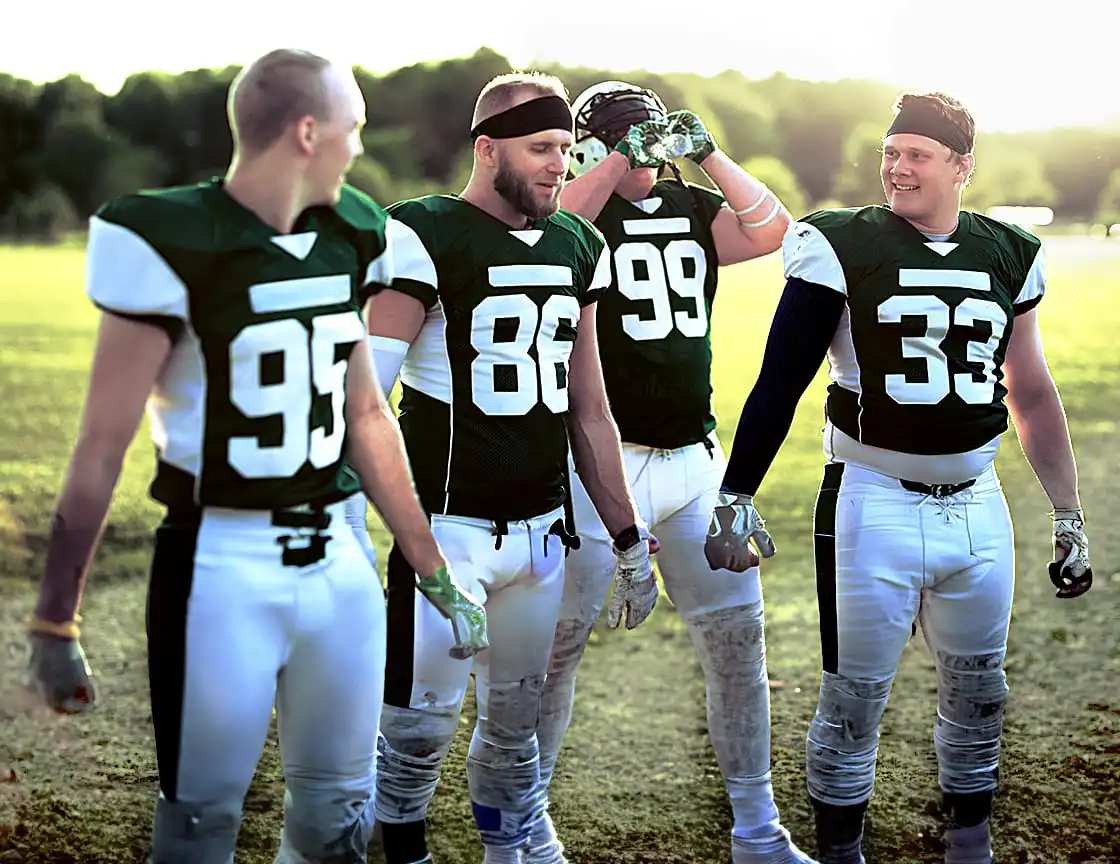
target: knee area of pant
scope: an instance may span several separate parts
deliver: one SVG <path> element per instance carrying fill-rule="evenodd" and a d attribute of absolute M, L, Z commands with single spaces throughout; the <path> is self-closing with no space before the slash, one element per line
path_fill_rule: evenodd
<path fill-rule="evenodd" d="M 459 711 L 428 710 L 385 705 L 382 710 L 377 746 L 379 757 L 386 758 L 396 754 L 414 757 L 443 757 L 450 748 L 457 730 L 459 718 Z"/>
<path fill-rule="evenodd" d="M 372 837 L 373 821 L 372 798 L 340 803 L 335 795 L 307 796 L 302 807 L 286 807 L 280 853 L 276 864 L 289 864 L 284 852 L 292 852 L 290 864 L 302 864 L 303 861 L 362 862 Z"/>
<path fill-rule="evenodd" d="M 853 679 L 823 671 L 817 708 L 810 734 L 817 733 L 817 743 L 844 749 L 838 745 L 864 743 L 875 738 L 889 695 L 893 679 L 873 680 Z"/>
<path fill-rule="evenodd" d="M 491 681 L 486 690 L 485 705 L 478 708 L 478 719 L 481 736 L 489 743 L 499 746 L 520 746 L 534 736 L 538 724 L 541 698 L 543 694 L 545 675 L 533 675 L 514 681 Z"/>
<path fill-rule="evenodd" d="M 960 655 L 937 651 L 937 663 L 940 687 L 939 712 L 944 718 L 959 725 L 970 726 L 982 725 L 999 720 L 1002 716 L 1008 690 L 1003 664 L 1004 652 L 970 655 Z"/>
<path fill-rule="evenodd" d="M 725 607 L 698 613 L 682 613 L 682 618 L 691 631 L 712 640 L 722 643 L 733 642 L 739 646 L 761 645 L 764 641 L 764 606 L 761 600 L 756 602 Z"/>
<path fill-rule="evenodd" d="M 595 618 L 566 618 L 558 621 L 550 656 L 549 671 L 550 676 L 560 675 L 573 672 L 580 663 L 595 625 Z"/>
<path fill-rule="evenodd" d="M 197 849 L 193 846 L 181 846 L 194 841 L 224 837 L 230 838 L 230 850 L 238 832 L 242 813 L 242 801 L 239 797 L 216 802 L 196 803 L 169 800 L 161 795 L 155 810 L 153 837 L 153 864 L 173 864 L 195 860 Z"/>

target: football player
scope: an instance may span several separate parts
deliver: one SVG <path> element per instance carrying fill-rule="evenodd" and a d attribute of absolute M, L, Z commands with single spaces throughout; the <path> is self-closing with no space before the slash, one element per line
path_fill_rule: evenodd
<path fill-rule="evenodd" d="M 91 708 L 96 698 L 76 625 L 84 579 L 127 451 L 147 403 L 158 460 L 151 496 L 167 509 L 155 535 L 147 608 L 148 667 L 159 782 L 150 861 L 162 864 L 229 864 L 234 856 L 243 803 L 276 705 L 286 781 L 285 814 L 278 863 L 363 862 L 372 824 L 373 764 L 385 658 L 385 607 L 379 581 L 345 522 L 344 501 L 359 486 L 347 459 L 445 616 L 453 617 L 465 653 L 485 647 L 484 612 L 458 589 L 414 493 L 398 428 L 373 375 L 360 308 L 375 284 L 390 281 L 386 213 L 342 180 L 360 149 L 365 103 L 350 70 L 300 50 L 277 50 L 246 66 L 228 91 L 235 155 L 224 179 L 128 195 L 106 203 L 90 221 L 87 292 L 102 314 L 81 428 L 57 508 L 31 631 L 29 682 L 60 712 Z"/>
<path fill-rule="evenodd" d="M 415 265 L 369 302 L 371 344 L 381 384 L 386 391 L 402 378 L 401 426 L 422 503 L 451 562 L 471 567 L 469 587 L 487 608 L 490 645 L 474 662 L 478 717 L 466 762 L 471 803 L 489 864 L 516 864 L 533 820 L 541 814 L 536 718 L 561 598 L 565 553 L 572 525 L 566 515 L 569 447 L 612 542 L 616 590 L 633 627 L 648 615 L 656 598 L 647 534 L 625 480 L 618 434 L 603 388 L 595 330 L 596 301 L 609 281 L 609 255 L 602 236 L 587 220 L 557 209 L 573 139 L 573 119 L 565 87 L 552 76 L 512 73 L 492 80 L 479 95 L 472 120 L 473 172 L 461 195 L 431 195 L 394 204 L 390 214 L 411 231 Z M 445 756 L 453 740 L 473 663 L 447 659 L 446 634 L 416 597 L 411 565 L 394 545 L 387 566 L 390 629 L 386 697 L 378 753 L 377 814 L 388 864 L 429 862 L 425 820 Z M 366 504 L 355 497 L 360 519 Z"/>
<path fill-rule="evenodd" d="M 742 566 L 756 557 L 746 538 L 761 525 L 752 499 L 790 427 L 796 404 L 827 355 L 830 373 L 824 433 L 826 465 L 815 512 L 815 546 L 823 668 L 818 707 L 807 737 L 807 771 L 821 862 L 860 862 L 863 819 L 873 788 L 880 722 L 903 648 L 919 619 L 938 672 L 938 704 L 934 738 L 946 824 L 945 862 L 991 862 L 989 818 L 997 777 L 1006 685 L 1003 667 L 1013 594 L 1013 533 L 1009 512 L 993 464 L 1010 412 L 1027 458 L 1053 506 L 1054 560 L 1048 567 L 1059 598 L 1075 598 L 1090 589 L 1092 578 L 1074 458 L 1064 412 L 1042 350 L 1037 309 L 1046 285 L 1043 245 L 1029 232 L 961 208 L 961 194 L 974 168 L 974 122 L 968 111 L 950 96 L 928 93 L 902 95 L 883 143 L 881 174 L 887 205 L 817 211 L 792 226 L 784 240 L 785 288 L 773 321 L 759 377 L 744 407 L 713 521 L 708 550 L 713 567 Z"/>
<path fill-rule="evenodd" d="M 598 304 L 597 332 L 608 397 L 622 437 L 626 472 L 642 516 L 661 543 L 659 568 L 668 594 L 687 625 L 707 682 L 709 731 L 733 808 L 732 855 L 734 862 L 807 862 L 780 823 L 770 780 L 769 699 L 763 636 L 763 601 L 758 570 L 713 573 L 704 559 L 704 543 L 723 472 L 724 458 L 711 408 L 711 316 L 719 268 L 777 251 L 790 218 L 778 198 L 719 149 L 699 117 L 690 111 L 668 112 L 658 94 L 625 82 L 609 81 L 588 88 L 575 100 L 576 134 L 571 179 L 562 192 L 561 205 L 594 221 L 606 238 L 611 254 L 611 285 Z M 547 787 L 572 712 L 576 671 L 607 595 L 613 567 L 610 539 L 577 475 L 573 478 L 575 523 L 582 543 L 568 558 L 563 598 L 538 726 L 542 755 L 542 787 Z M 562 848 L 547 814 L 535 826 L 526 858 L 532 864 L 562 864 Z M 663 176 L 669 152 L 694 160 L 720 191 Z M 619 626 L 617 596 L 608 609 L 607 626 Z"/>

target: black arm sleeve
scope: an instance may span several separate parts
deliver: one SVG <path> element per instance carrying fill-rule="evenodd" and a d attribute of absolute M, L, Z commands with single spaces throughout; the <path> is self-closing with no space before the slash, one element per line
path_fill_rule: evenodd
<path fill-rule="evenodd" d="M 797 278 L 789 278 L 772 320 L 759 376 L 743 407 L 721 489 L 754 496 L 790 428 L 798 402 L 818 370 L 838 327 L 846 302 L 845 297 L 832 289 Z"/>

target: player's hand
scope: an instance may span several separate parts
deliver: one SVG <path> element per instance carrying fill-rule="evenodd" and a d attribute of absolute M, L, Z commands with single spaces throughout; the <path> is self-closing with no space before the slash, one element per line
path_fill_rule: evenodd
<path fill-rule="evenodd" d="M 662 141 L 669 131 L 665 121 L 661 119 L 648 119 L 632 126 L 614 148 L 628 159 L 630 169 L 640 168 L 659 167 L 666 162 Z"/>
<path fill-rule="evenodd" d="M 487 619 L 485 610 L 481 603 L 459 584 L 446 565 L 428 577 L 418 578 L 417 587 L 441 614 L 450 622 L 456 643 L 449 651 L 450 656 L 456 659 L 468 659 L 489 646 L 487 634 Z"/>
<path fill-rule="evenodd" d="M 759 556 L 770 559 L 775 553 L 774 541 L 766 530 L 764 521 L 755 509 L 752 496 L 726 492 L 721 492 L 712 515 L 704 551 L 710 568 L 714 570 L 725 569 L 737 572 L 742 572 L 761 563 Z"/>
<path fill-rule="evenodd" d="M 28 634 L 29 654 L 26 685 L 58 713 L 75 714 L 90 710 L 96 705 L 96 692 L 87 658 L 77 637 L 70 638 L 31 629 Z"/>
<path fill-rule="evenodd" d="M 613 629 L 617 628 L 625 613 L 626 628 L 632 630 L 641 624 L 650 614 L 656 604 L 659 592 L 657 581 L 653 573 L 651 557 L 659 548 L 658 541 L 646 532 L 640 532 L 635 527 L 621 533 L 615 540 L 614 549 L 617 559 L 613 580 L 613 590 L 607 613 L 607 626 Z M 639 535 L 635 543 L 630 532 L 635 532 Z"/>
<path fill-rule="evenodd" d="M 694 112 L 687 110 L 678 110 L 667 115 L 668 131 L 670 135 L 682 135 L 689 141 L 689 149 L 685 155 L 697 164 L 701 163 L 718 148 L 715 141 L 699 116 Z"/>
<path fill-rule="evenodd" d="M 1057 589 L 1056 598 L 1067 599 L 1077 597 L 1087 592 L 1092 584 L 1093 575 L 1089 557 L 1088 541 L 1084 531 L 1084 519 L 1081 509 L 1056 510 L 1052 513 L 1054 560 L 1048 566 L 1050 579 Z"/>

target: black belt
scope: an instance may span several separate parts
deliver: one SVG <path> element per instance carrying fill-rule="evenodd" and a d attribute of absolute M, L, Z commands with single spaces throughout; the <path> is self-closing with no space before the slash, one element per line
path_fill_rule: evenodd
<path fill-rule="evenodd" d="M 899 481 L 904 489 L 937 498 L 949 497 L 971 487 L 976 483 L 975 479 L 956 484 L 936 484 L 932 485 L 901 479 Z"/>

